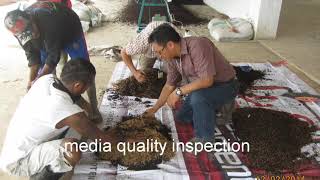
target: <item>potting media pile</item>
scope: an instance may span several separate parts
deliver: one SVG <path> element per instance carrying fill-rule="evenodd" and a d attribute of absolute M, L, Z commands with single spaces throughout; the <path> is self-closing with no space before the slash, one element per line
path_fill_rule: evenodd
<path fill-rule="evenodd" d="M 239 152 L 202 152 L 197 156 L 190 155 L 190 153 L 178 151 L 171 160 L 158 163 L 157 168 L 146 170 L 130 170 L 126 167 L 119 164 L 115 166 L 109 161 L 102 160 L 92 152 L 83 153 L 80 163 L 75 167 L 73 179 L 151 179 L 155 180 L 172 179 L 192 179 L 196 180 L 213 179 L 217 180 L 232 179 L 252 179 L 265 175 L 269 172 L 278 173 L 285 176 L 298 176 L 308 179 L 320 177 L 320 104 L 316 98 L 310 99 L 300 99 L 293 96 L 283 96 L 289 92 L 298 94 L 305 93 L 313 95 L 318 95 L 313 89 L 300 79 L 284 65 L 273 65 L 269 63 L 238 63 L 233 66 L 249 66 L 254 70 L 263 72 L 267 72 L 263 78 L 256 80 L 250 88 L 251 95 L 239 95 L 236 100 L 238 108 L 246 108 L 237 110 L 238 114 L 233 117 L 244 124 L 240 124 L 220 126 L 215 127 L 215 142 L 228 141 L 233 142 L 245 141 L 252 142 L 251 146 L 260 142 L 256 140 L 266 136 L 260 135 L 264 133 L 268 134 L 272 128 L 278 129 L 285 124 L 292 124 L 291 128 L 288 126 L 289 135 L 280 137 L 281 133 L 277 132 L 273 133 L 274 137 L 267 137 L 265 142 L 269 142 L 275 148 L 279 140 L 287 138 L 288 142 L 294 141 L 299 132 L 304 138 L 297 138 L 303 142 L 310 142 L 306 145 L 303 145 L 300 152 L 296 151 L 296 156 L 307 157 L 307 159 L 298 163 L 298 167 L 289 167 L 282 169 L 268 169 L 268 167 L 263 167 L 259 160 L 263 160 L 267 156 L 251 157 L 247 153 Z M 100 108 L 104 121 L 100 128 L 105 128 L 114 127 L 121 121 L 124 116 L 139 115 L 156 102 L 156 99 L 150 99 L 142 97 L 128 96 L 121 96 L 112 90 L 112 84 L 131 75 L 127 67 L 120 61 L 116 66 L 106 92 L 104 95 Z M 174 121 L 173 112 L 169 107 L 165 106 L 156 113 L 156 118 L 170 129 L 173 141 L 187 143 L 193 136 L 193 127 L 189 124 L 183 124 L 178 121 Z M 286 115 L 293 117 L 290 122 L 278 122 L 274 126 L 271 118 L 268 122 L 251 122 L 251 116 L 255 116 L 261 112 L 270 110 L 266 114 L 287 120 Z M 271 153 L 266 149 L 270 160 L 277 161 L 272 163 L 282 168 L 283 163 L 279 162 L 284 159 L 276 159 L 277 155 L 276 152 Z M 259 134 L 252 134 L 254 127 L 253 123 L 258 128 L 266 129 Z M 309 136 L 305 136 L 311 126 L 316 128 L 314 132 Z M 292 143 L 299 146 L 304 143 L 299 142 Z M 253 110 L 250 108 L 261 108 L 258 110 Z M 278 110 L 285 113 L 277 114 Z M 252 161 L 252 158 L 257 158 L 257 161 Z M 255 152 L 255 147 L 250 148 Z M 295 174 L 290 170 L 295 169 Z M 298 125 L 300 128 L 293 128 Z M 267 146 L 265 143 L 260 145 Z"/>
<path fill-rule="evenodd" d="M 111 161 L 115 165 L 120 164 L 127 167 L 132 170 L 144 170 L 157 168 L 157 164 L 161 163 L 163 161 L 169 161 L 175 154 L 175 153 L 172 147 L 172 139 L 170 130 L 159 121 L 153 117 L 131 116 L 133 117 L 128 116 L 130 117 L 126 117 L 114 127 L 107 130 L 110 131 L 117 137 L 119 137 L 119 142 L 114 142 L 113 147 L 111 152 L 104 152 L 102 151 L 98 152 L 99 157 L 104 160 Z M 163 152 L 159 151 L 152 151 L 144 150 L 140 152 L 138 151 L 129 151 L 125 153 L 118 151 L 115 144 L 122 142 L 130 142 L 133 148 L 135 143 L 137 146 L 140 142 L 142 149 L 144 144 L 150 143 L 150 141 L 153 142 L 157 141 L 159 143 L 168 145 Z"/>
<path fill-rule="evenodd" d="M 133 77 L 135 76 L 131 76 L 125 79 L 117 81 L 114 85 L 114 88 L 116 92 L 120 95 L 125 96 L 131 96 L 144 97 L 148 98 L 157 99 L 160 95 L 163 86 L 165 85 L 166 81 L 166 74 L 157 69 L 153 68 L 155 69 L 148 69 L 144 71 L 145 75 L 145 79 L 146 78 L 144 82 L 140 83 Z"/>

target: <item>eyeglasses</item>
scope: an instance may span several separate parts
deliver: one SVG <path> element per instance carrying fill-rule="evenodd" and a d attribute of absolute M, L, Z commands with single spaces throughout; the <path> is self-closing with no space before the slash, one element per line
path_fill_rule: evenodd
<path fill-rule="evenodd" d="M 165 45 L 161 50 L 157 51 L 153 49 L 155 48 L 152 47 L 152 51 L 159 55 L 160 57 L 163 51 L 166 47 Z"/>

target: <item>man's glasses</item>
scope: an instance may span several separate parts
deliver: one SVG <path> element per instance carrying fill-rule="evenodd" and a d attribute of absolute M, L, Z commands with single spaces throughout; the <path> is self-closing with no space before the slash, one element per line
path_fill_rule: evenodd
<path fill-rule="evenodd" d="M 161 50 L 157 51 L 152 47 L 152 51 L 160 56 L 161 56 L 161 55 L 163 51 L 166 47 L 165 45 Z"/>

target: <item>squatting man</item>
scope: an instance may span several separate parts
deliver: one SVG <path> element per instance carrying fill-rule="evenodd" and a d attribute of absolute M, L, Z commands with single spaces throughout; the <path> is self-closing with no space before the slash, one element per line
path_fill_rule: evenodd
<path fill-rule="evenodd" d="M 73 60 L 77 59 L 90 60 L 80 20 L 77 14 L 73 10 L 62 4 L 45 1 L 41 1 L 31 5 L 26 9 L 22 11 L 18 9 L 8 12 L 4 21 L 5 26 L 15 37 L 25 52 L 27 58 L 30 71 L 27 89 L 30 89 L 33 84 L 42 76 L 47 74 L 54 73 L 58 64 L 60 59 L 61 51 L 66 52 Z M 93 82 L 87 91 L 92 112 L 91 110 L 89 117 L 97 123 L 101 122 L 102 118 L 97 107 L 97 102 L 95 82 Z"/>
<path fill-rule="evenodd" d="M 65 172 L 71 171 L 75 165 L 80 159 L 81 155 L 81 151 L 76 151 L 71 148 L 65 148 L 65 144 L 73 142 L 77 142 L 77 139 L 71 138 L 64 138 L 65 133 L 70 127 L 78 132 L 81 136 L 92 140 L 99 139 L 103 142 L 117 142 L 117 137 L 111 133 L 102 131 L 88 118 L 87 113 L 90 106 L 81 96 L 91 85 L 94 81 L 96 72 L 95 68 L 88 60 L 74 59 L 65 64 L 63 68 L 59 79 L 52 74 L 44 75 L 37 80 L 20 102 L 10 122 L 0 158 L 0 164 L 2 169 L 7 173 L 18 176 L 31 176 L 31 179 L 57 179 Z"/>
<path fill-rule="evenodd" d="M 155 105 L 145 112 L 145 116 L 152 116 L 166 103 L 176 111 L 175 115 L 177 119 L 185 123 L 193 123 L 195 137 L 190 140 L 190 142 L 214 142 L 214 132 L 216 115 L 214 111 L 224 104 L 233 101 L 236 97 L 238 86 L 234 69 L 226 59 L 210 40 L 204 37 L 189 37 L 181 38 L 174 28 L 167 24 L 163 24 L 154 29 L 148 39 L 149 43 L 152 44 L 152 49 L 159 57 L 167 62 L 167 82 L 163 88 L 160 96 Z M 177 106 L 182 99 L 185 99 L 179 109 Z"/>
<path fill-rule="evenodd" d="M 154 29 L 163 24 L 167 24 L 171 26 L 176 29 L 177 29 L 174 25 L 168 22 L 162 21 L 154 21 L 150 23 L 140 32 L 140 33 L 121 50 L 121 55 L 124 62 L 127 66 L 137 81 L 141 83 L 145 81 L 146 79 L 144 72 L 145 70 L 152 69 L 155 63 L 157 58 L 157 54 L 156 53 L 152 51 L 151 44 L 148 43 L 148 39 L 149 35 L 153 32 Z M 139 54 L 144 57 L 139 59 L 140 63 L 141 69 L 137 69 L 134 65 L 132 60 L 132 56 L 137 55 Z M 166 64 L 162 64 L 162 60 L 160 63 L 160 70 L 165 70 Z"/>

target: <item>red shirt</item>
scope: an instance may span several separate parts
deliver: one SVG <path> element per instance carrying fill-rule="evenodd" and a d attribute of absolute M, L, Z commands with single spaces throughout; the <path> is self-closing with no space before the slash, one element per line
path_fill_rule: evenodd
<path fill-rule="evenodd" d="M 168 66 L 167 85 L 176 86 L 183 78 L 188 84 L 196 80 L 210 77 L 214 77 L 214 82 L 226 82 L 234 78 L 235 78 L 235 72 L 232 66 L 210 40 L 204 37 L 189 37 L 185 38 L 182 38 L 180 43 L 181 47 L 181 59 L 174 59 L 168 62 Z"/>

